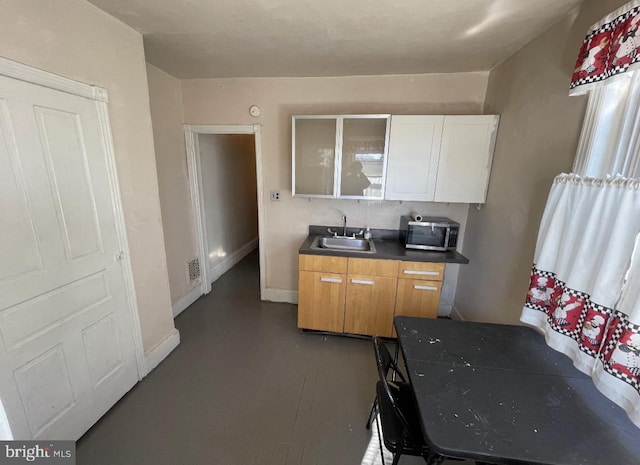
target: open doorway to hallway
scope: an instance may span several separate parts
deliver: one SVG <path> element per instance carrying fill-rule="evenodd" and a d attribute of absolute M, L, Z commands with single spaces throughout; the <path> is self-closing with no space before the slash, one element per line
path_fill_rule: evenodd
<path fill-rule="evenodd" d="M 208 267 L 209 282 L 213 282 L 258 246 L 258 217 L 255 148 L 254 136 L 249 134 L 197 134 L 201 168 L 203 205 L 206 236 L 207 261 L 202 265 Z"/>
<path fill-rule="evenodd" d="M 210 292 L 211 284 L 256 248 L 260 248 L 260 276 L 261 290 L 264 289 L 264 255 L 260 243 L 262 220 L 261 152 L 260 125 L 236 126 L 192 126 L 186 125 L 186 136 L 192 204 L 196 221 L 197 244 L 202 280 L 202 294 Z"/>

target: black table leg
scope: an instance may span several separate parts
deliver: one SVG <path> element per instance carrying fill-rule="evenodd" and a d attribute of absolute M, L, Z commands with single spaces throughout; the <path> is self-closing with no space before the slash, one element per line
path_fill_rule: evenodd
<path fill-rule="evenodd" d="M 445 457 L 442 456 L 432 451 L 429 451 L 427 457 L 426 456 L 427 465 L 440 465 L 445 461 Z"/>

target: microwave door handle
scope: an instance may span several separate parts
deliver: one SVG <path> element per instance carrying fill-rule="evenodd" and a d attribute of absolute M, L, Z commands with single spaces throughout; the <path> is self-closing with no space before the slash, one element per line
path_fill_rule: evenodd
<path fill-rule="evenodd" d="M 446 227 L 445 240 L 444 239 L 443 249 L 446 250 L 448 249 L 449 242 L 449 238 L 451 229 L 450 227 Z"/>

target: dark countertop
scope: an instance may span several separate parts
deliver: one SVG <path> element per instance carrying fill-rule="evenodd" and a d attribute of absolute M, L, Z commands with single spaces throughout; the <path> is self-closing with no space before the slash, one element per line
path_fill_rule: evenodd
<path fill-rule="evenodd" d="M 309 235 L 299 249 L 299 254 L 361 258 L 398 260 L 403 261 L 426 262 L 461 264 L 468 264 L 470 260 L 456 251 L 439 252 L 435 251 L 428 251 L 412 249 L 406 249 L 399 240 L 397 235 L 397 231 L 391 230 L 372 230 L 374 243 L 376 248 L 376 253 L 367 253 L 342 251 L 323 249 L 312 249 L 311 244 L 316 235 L 323 235 L 327 236 L 329 234 L 322 234 L 327 228 L 323 226 L 309 226 Z M 357 228 L 348 228 L 348 235 L 360 230 Z M 332 227 L 334 231 L 342 228 Z"/>

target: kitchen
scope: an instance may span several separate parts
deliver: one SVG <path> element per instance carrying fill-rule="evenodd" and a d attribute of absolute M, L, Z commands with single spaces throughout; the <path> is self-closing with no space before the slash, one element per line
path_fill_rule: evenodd
<path fill-rule="evenodd" d="M 177 284 L 175 294 L 168 295 L 165 267 L 184 273 L 186 263 L 197 256 L 195 241 L 191 234 L 189 193 L 182 124 L 232 125 L 262 124 L 262 176 L 263 232 L 259 240 L 266 257 L 260 268 L 265 300 L 295 303 L 298 298 L 298 249 L 308 235 L 308 225 L 339 225 L 344 214 L 352 226 L 397 230 L 400 216 L 415 211 L 428 216 L 445 216 L 459 223 L 463 232 L 458 249 L 470 262 L 447 274 L 458 278 L 441 296 L 441 313 L 476 320 L 506 323 L 517 323 L 527 285 L 537 230 L 551 181 L 558 173 L 571 170 L 587 99 L 567 97 L 567 87 L 578 47 L 589 25 L 624 2 L 586 2 L 580 11 L 567 10 L 523 42 L 519 51 L 505 46 L 506 53 L 489 70 L 377 76 L 232 78 L 178 79 L 148 63 L 146 73 L 150 83 L 162 83 L 168 92 L 151 94 L 151 119 L 142 115 L 135 131 L 126 128 L 136 117 L 123 116 L 126 98 L 115 93 L 113 123 L 117 147 L 126 147 L 139 158 L 120 157 L 120 171 L 124 179 L 125 210 L 136 227 L 130 225 L 131 240 L 155 261 L 144 265 L 144 256 L 133 257 L 139 281 L 146 284 L 137 292 L 143 308 L 142 326 L 147 338 L 146 351 L 151 351 L 173 328 L 170 307 L 193 290 L 187 280 Z M 310 199 L 291 196 L 291 116 L 307 114 L 475 115 L 492 114 L 501 116 L 486 204 L 477 209 L 466 204 L 399 201 L 373 201 Z M 37 53 L 30 34 L 15 32 L 13 21 L 7 20 L 5 44 L 15 44 L 21 36 L 23 45 L 4 48 L 1 55 L 82 79 L 90 66 L 69 66 Z M 157 166 L 158 172 L 173 173 L 173 179 L 161 178 L 156 188 L 152 179 L 138 185 L 136 173 L 153 173 Z M 176 226 L 159 223 L 164 218 L 178 218 L 186 224 L 184 236 L 165 233 Z M 169 205 L 150 199 L 150 210 L 142 203 L 153 197 L 156 189 L 173 197 L 174 203 Z M 165 266 L 160 253 L 152 254 L 152 250 L 179 250 Z M 127 98 L 147 92 L 139 81 L 133 90 L 120 84 L 111 87 L 130 89 Z M 45 29 L 32 11 L 28 16 L 34 30 Z M 155 157 L 149 143 L 151 121 L 155 130 Z M 261 107 L 262 115 L 254 118 L 248 111 L 253 104 Z M 145 275 L 146 269 L 161 277 L 153 285 Z M 58 20 L 51 21 L 55 36 L 66 37 L 66 32 L 55 29 Z M 135 139 L 142 126 L 146 131 L 146 142 Z M 281 192 L 280 201 L 270 201 L 271 190 Z M 144 74 L 144 65 L 133 63 L 128 67 Z M 165 105 L 163 112 L 153 111 L 153 103 Z M 43 18 L 57 18 L 57 14 L 47 11 Z M 100 83 L 101 77 L 90 75 L 89 79 Z M 144 110 L 142 102 L 135 111 Z"/>

